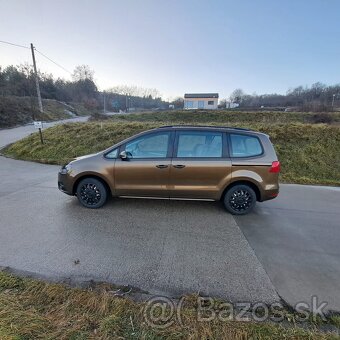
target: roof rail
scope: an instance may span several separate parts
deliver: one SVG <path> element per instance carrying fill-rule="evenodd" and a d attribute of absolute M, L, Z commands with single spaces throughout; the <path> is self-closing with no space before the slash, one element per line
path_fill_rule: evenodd
<path fill-rule="evenodd" d="M 169 125 L 165 126 L 161 126 L 157 128 L 170 128 L 183 127 L 187 127 L 192 128 L 190 127 L 197 128 L 215 128 L 230 129 L 246 131 L 253 131 L 253 130 L 246 128 L 236 127 L 224 126 L 220 126 L 202 125 Z"/>

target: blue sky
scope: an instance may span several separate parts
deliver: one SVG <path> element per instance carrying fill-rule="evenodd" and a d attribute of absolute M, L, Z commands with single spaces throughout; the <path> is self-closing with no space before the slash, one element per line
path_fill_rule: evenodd
<path fill-rule="evenodd" d="M 237 87 L 249 93 L 285 93 L 288 88 L 300 85 L 309 85 L 318 81 L 333 85 L 340 82 L 340 0 L 239 0 L 235 1 L 147 0 L 96 0 L 30 0 L 0 0 L 0 39 L 24 45 L 33 42 L 38 49 L 71 71 L 79 64 L 88 64 L 95 72 L 95 79 L 100 90 L 121 84 L 131 84 L 158 89 L 165 98 L 182 95 L 186 92 L 219 92 L 221 98 L 226 97 Z M 30 62 L 30 51 L 0 44 L 0 65 Z M 37 63 L 42 70 L 66 78 L 70 76 L 38 54 Z"/>

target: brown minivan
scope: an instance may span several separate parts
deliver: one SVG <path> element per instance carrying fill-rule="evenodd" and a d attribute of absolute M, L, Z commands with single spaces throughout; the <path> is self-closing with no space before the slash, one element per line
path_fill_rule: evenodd
<path fill-rule="evenodd" d="M 77 158 L 60 169 L 58 179 L 58 188 L 68 195 L 76 195 L 83 206 L 90 208 L 98 208 L 103 206 L 109 196 L 126 197 L 203 200 L 222 200 L 226 209 L 233 214 L 241 215 L 250 212 L 257 201 L 263 201 L 275 198 L 279 191 L 278 177 L 280 170 L 280 164 L 268 135 L 250 130 L 237 128 L 202 126 L 166 126 L 143 132 L 121 142 L 102 152 Z"/>

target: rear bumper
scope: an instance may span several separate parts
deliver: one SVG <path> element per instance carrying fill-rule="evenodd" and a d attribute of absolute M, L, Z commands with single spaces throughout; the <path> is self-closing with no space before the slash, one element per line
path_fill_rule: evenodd
<path fill-rule="evenodd" d="M 265 201 L 274 199 L 275 198 L 279 195 L 279 187 L 277 186 L 278 187 L 274 189 L 266 190 L 262 191 L 261 197 L 261 201 Z"/>
<path fill-rule="evenodd" d="M 68 174 L 61 174 L 59 171 L 58 176 L 58 189 L 64 193 L 70 195 L 74 195 L 73 192 L 73 187 L 72 183 Z"/>

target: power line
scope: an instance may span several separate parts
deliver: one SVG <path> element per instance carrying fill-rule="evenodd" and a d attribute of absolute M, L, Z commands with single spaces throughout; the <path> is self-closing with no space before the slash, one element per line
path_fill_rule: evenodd
<path fill-rule="evenodd" d="M 65 71 L 70 74 L 72 74 L 72 72 L 71 72 L 56 62 L 52 60 L 52 59 L 48 57 L 44 54 L 35 48 L 36 51 L 41 55 L 56 65 Z"/>
<path fill-rule="evenodd" d="M 13 43 L 5 41 L 0 40 L 0 43 L 2 43 L 14 46 L 23 48 L 28 49 L 29 49 L 29 47 Z"/>
<path fill-rule="evenodd" d="M 47 59 L 51 62 L 55 64 L 55 65 L 59 67 L 68 73 L 72 75 L 72 72 L 71 72 L 64 67 L 59 64 L 41 52 L 35 48 L 34 48 L 38 53 Z M 0 40 L 0 43 L 2 43 L 10 45 L 27 49 L 29 49 L 29 47 L 13 43 L 5 41 Z"/>

